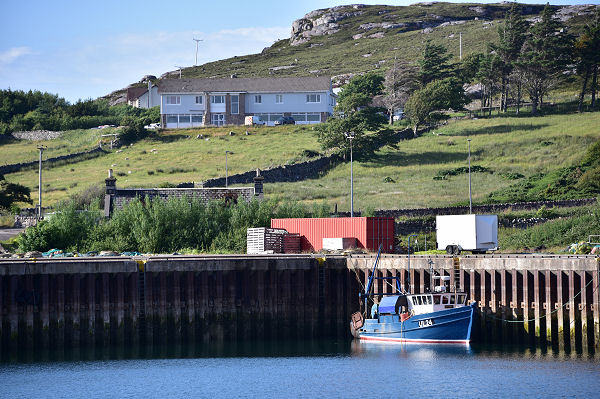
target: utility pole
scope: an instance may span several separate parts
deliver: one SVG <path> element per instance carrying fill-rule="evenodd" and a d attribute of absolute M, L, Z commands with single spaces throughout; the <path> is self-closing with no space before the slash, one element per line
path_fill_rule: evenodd
<path fill-rule="evenodd" d="M 471 180 L 471 158 L 470 145 L 471 139 L 467 139 L 468 143 L 468 175 L 469 195 L 469 214 L 472 214 L 472 201 Z"/>
<path fill-rule="evenodd" d="M 179 79 L 183 78 L 182 77 L 182 68 L 184 67 L 175 65 L 176 69 L 177 67 L 179 71 Z"/>
<path fill-rule="evenodd" d="M 196 43 L 196 47 L 195 60 L 195 64 L 193 65 L 197 66 L 198 49 L 199 42 L 202 41 L 203 41 L 203 39 L 199 39 L 193 38 L 193 39 Z"/>
<path fill-rule="evenodd" d="M 345 137 L 350 141 L 350 150 L 351 148 L 350 157 L 350 163 L 351 169 L 350 173 L 351 203 L 351 208 L 350 206 L 351 213 L 351 217 L 354 217 L 353 208 L 353 152 L 352 141 L 355 137 L 355 133 L 353 132 L 348 132 L 344 133 Z"/>
<path fill-rule="evenodd" d="M 227 155 L 229 154 L 233 154 L 233 152 L 226 150 L 225 153 L 225 159 L 226 173 L 226 177 L 225 186 L 227 189 L 228 185 L 228 170 Z"/>
<path fill-rule="evenodd" d="M 39 172 L 38 193 L 38 210 L 37 219 L 38 221 L 42 220 L 43 215 L 42 214 L 42 158 L 43 150 L 47 148 L 44 146 L 40 146 L 36 148 L 39 150 Z"/>

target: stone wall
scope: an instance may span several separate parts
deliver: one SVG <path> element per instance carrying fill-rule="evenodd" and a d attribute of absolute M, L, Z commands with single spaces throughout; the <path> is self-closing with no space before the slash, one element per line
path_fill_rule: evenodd
<path fill-rule="evenodd" d="M 212 200 L 226 200 L 235 202 L 242 200 L 249 202 L 255 197 L 254 187 L 245 187 L 243 188 L 148 188 L 126 189 L 117 189 L 114 198 L 113 205 L 114 209 L 120 209 L 129 202 L 135 198 L 139 198 L 143 199 L 147 197 L 151 199 L 156 198 L 160 198 L 166 200 L 170 198 L 198 198 L 205 202 Z"/>
<path fill-rule="evenodd" d="M 541 201 L 514 203 L 492 204 L 475 205 L 472 207 L 473 213 L 481 214 L 494 213 L 510 209 L 515 210 L 536 210 L 544 206 L 550 208 L 555 207 L 576 207 L 588 205 L 592 205 L 597 203 L 597 198 L 588 198 L 584 199 L 567 200 L 551 201 Z M 379 210 L 375 212 L 375 216 L 384 217 L 415 217 L 433 215 L 449 215 L 464 214 L 469 212 L 469 206 L 457 206 L 455 207 L 425 208 L 415 209 Z M 346 216 L 346 213 L 340 213 L 340 216 Z"/>
<path fill-rule="evenodd" d="M 227 188 L 223 187 L 215 188 L 180 187 L 174 188 L 132 188 L 118 189 L 116 186 L 116 179 L 112 175 L 112 170 L 109 170 L 109 177 L 105 180 L 106 184 L 106 190 L 104 208 L 104 215 L 109 218 L 114 210 L 121 209 L 129 202 L 136 198 L 145 199 L 159 198 L 165 200 L 172 198 L 182 198 L 199 199 L 204 202 L 215 200 L 224 200 L 228 202 L 236 203 L 241 200 L 249 202 L 253 199 L 262 200 L 264 196 L 263 191 L 263 183 L 264 177 L 257 171 L 253 179 L 254 187 L 245 187 Z"/>
<path fill-rule="evenodd" d="M 310 178 L 316 178 L 321 173 L 336 165 L 341 158 L 335 156 L 323 157 L 290 165 L 279 166 L 261 171 L 261 175 L 270 183 L 279 182 L 292 182 L 301 181 Z M 247 184 L 252 182 L 256 174 L 253 170 L 247 172 L 228 176 L 228 184 Z M 202 187 L 217 187 L 225 185 L 225 178 L 221 177 L 208 180 L 202 183 Z"/>
<path fill-rule="evenodd" d="M 91 155 L 97 156 L 105 151 L 100 147 L 96 147 L 96 148 L 86 151 L 59 156 L 50 158 L 43 160 L 43 164 L 52 164 L 60 161 L 64 161 L 82 156 Z M 24 168 L 33 167 L 39 165 L 39 160 L 34 161 L 22 163 L 11 164 L 0 166 L 0 175 L 17 172 Z"/>

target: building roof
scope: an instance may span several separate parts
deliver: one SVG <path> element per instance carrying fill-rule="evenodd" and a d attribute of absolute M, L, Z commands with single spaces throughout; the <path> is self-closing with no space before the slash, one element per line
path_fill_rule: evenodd
<path fill-rule="evenodd" d="M 319 91 L 328 91 L 331 87 L 331 81 L 330 77 L 283 77 L 281 78 L 223 78 L 185 79 L 165 79 L 160 81 L 158 89 L 158 93 L 190 93 L 213 92 L 296 92 Z"/>
<path fill-rule="evenodd" d="M 148 89 L 144 87 L 129 87 L 131 88 L 127 88 L 127 101 L 132 101 L 137 99 L 148 91 Z"/>

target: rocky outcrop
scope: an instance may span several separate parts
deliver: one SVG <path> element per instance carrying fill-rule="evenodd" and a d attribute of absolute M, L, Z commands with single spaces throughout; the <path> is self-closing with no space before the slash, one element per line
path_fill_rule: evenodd
<path fill-rule="evenodd" d="M 361 15 L 363 11 L 349 11 L 352 10 L 357 10 L 364 7 L 364 5 L 354 5 L 350 6 L 341 6 L 328 9 L 322 9 L 313 11 L 305 15 L 304 17 L 293 22 L 290 41 L 291 46 L 296 46 L 308 42 L 311 37 L 329 35 L 336 33 L 340 30 L 339 22 L 345 19 Z"/>

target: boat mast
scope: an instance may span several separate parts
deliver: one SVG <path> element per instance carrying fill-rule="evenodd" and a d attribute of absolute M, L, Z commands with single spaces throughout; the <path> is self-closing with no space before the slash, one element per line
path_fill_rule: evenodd
<path fill-rule="evenodd" d="M 364 295 L 365 303 L 365 311 L 367 311 L 368 307 L 368 297 L 371 290 L 373 279 L 374 281 L 375 272 L 377 268 L 382 248 L 382 244 L 380 244 L 375 262 L 372 271 L 371 275 L 369 278 L 368 283 L 365 289 Z"/>
<path fill-rule="evenodd" d="M 411 237 L 417 237 L 416 233 L 408 236 L 408 270 L 407 283 L 405 288 L 408 287 L 407 293 L 410 294 L 410 243 Z"/>

